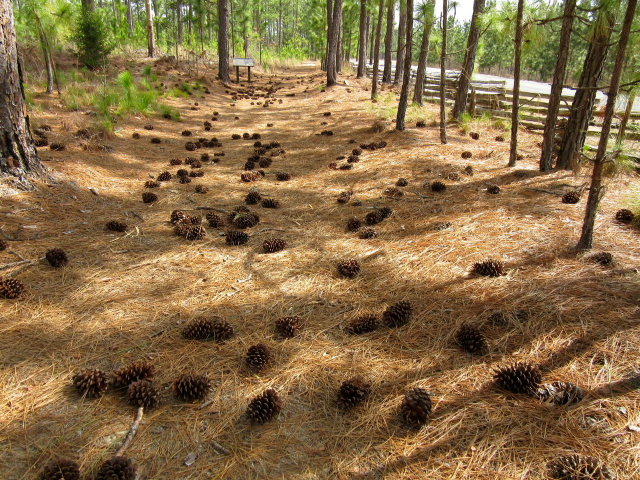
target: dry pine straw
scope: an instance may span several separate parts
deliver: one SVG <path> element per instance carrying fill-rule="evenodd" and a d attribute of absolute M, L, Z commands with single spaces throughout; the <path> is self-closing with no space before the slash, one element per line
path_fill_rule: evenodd
<path fill-rule="evenodd" d="M 61 270 L 40 263 L 18 275 L 30 288 L 22 301 L 2 301 L 0 401 L 0 470 L 6 479 L 32 478 L 52 457 L 75 457 L 87 475 L 117 450 L 136 414 L 119 392 L 110 391 L 100 400 L 80 400 L 71 387 L 70 376 L 83 367 L 110 370 L 141 358 L 154 360 L 164 403 L 146 414 L 128 453 L 140 466 L 142 478 L 360 478 L 509 479 L 542 478 L 546 461 L 573 451 L 605 460 L 622 479 L 639 475 L 638 436 L 626 428 L 639 423 L 637 376 L 639 282 L 634 269 L 640 260 L 637 232 L 612 223 L 615 210 L 625 206 L 629 178 L 612 182 L 599 214 L 594 247 L 614 253 L 618 265 L 607 270 L 569 252 L 579 235 L 584 206 L 560 204 L 561 193 L 588 180 L 568 173 L 536 174 L 538 136 L 523 132 L 521 150 L 525 157 L 515 170 L 507 169 L 508 144 L 492 140 L 500 132 L 481 124 L 479 142 L 450 129 L 448 146 L 439 145 L 437 128 L 368 134 L 375 118 L 367 106 L 366 82 L 348 76 L 351 92 L 341 85 L 321 94 L 322 75 L 312 69 L 297 69 L 279 77 L 259 76 L 256 86 L 273 79 L 284 82 L 276 96 L 284 101 L 264 109 L 244 99 L 232 107 L 223 87 L 215 85 L 209 97 L 175 101 L 183 116 L 181 124 L 153 118 L 154 132 L 141 129 L 148 119 L 132 119 L 109 141 L 114 153 L 82 151 L 71 135 L 83 117 L 67 117 L 63 128 L 60 112 L 49 111 L 33 120 L 54 126 L 51 137 L 68 141 L 66 152 L 42 152 L 60 184 L 2 199 L 3 232 L 23 240 L 11 242 L 11 249 L 33 260 L 50 248 L 63 247 L 71 262 Z M 252 207 L 262 218 L 246 246 L 228 248 L 218 230 L 209 228 L 207 239 L 190 243 L 173 235 L 167 220 L 172 209 L 205 206 L 226 210 L 240 204 L 251 187 L 282 202 L 279 211 Z M 574 381 L 589 393 L 574 407 L 552 408 L 525 397 L 506 394 L 491 387 L 492 369 L 513 360 L 542 363 L 547 380 Z M 204 165 L 205 177 L 183 186 L 172 180 L 154 191 L 161 199 L 154 205 L 141 204 L 144 180 L 169 168 L 170 158 L 187 156 L 181 131 L 189 127 L 196 138 L 218 136 L 226 154 L 218 165 Z M 294 179 L 277 183 L 272 175 L 250 186 L 239 181 L 242 165 L 253 150 L 253 141 L 231 141 L 231 134 L 246 132 L 281 142 L 286 151 L 268 171 L 289 171 Z M 410 325 L 357 337 L 345 334 L 340 327 L 360 313 L 377 313 L 398 300 L 411 300 L 415 313 Z M 224 345 L 182 340 L 179 331 L 188 320 L 203 315 L 219 315 L 232 323 L 237 334 Z M 435 408 L 429 425 L 419 430 L 405 429 L 397 411 L 405 391 L 418 385 L 432 393 Z M 170 383 L 182 372 L 206 373 L 214 381 L 209 406 L 179 404 L 171 395 Z M 269 424 L 252 427 L 242 416 L 250 399 L 271 386 L 284 398 L 283 412 Z M 452 342 L 455 329 L 465 321 L 484 325 L 492 348 L 487 356 L 469 358 Z M 342 381 L 357 374 L 372 382 L 372 393 L 364 404 L 346 415 L 335 407 L 335 393 Z M 344 229 L 349 216 L 363 217 L 374 206 L 391 206 L 394 215 L 375 227 L 379 237 L 364 241 Z M 389 147 L 364 154 L 351 172 L 329 170 L 327 164 L 354 148 L 351 137 L 359 143 L 386 139 Z M 259 341 L 271 346 L 275 359 L 259 376 L 243 369 L 244 352 Z M 506 261 L 508 275 L 494 279 L 469 277 L 470 265 L 489 256 Z M 304 317 L 301 336 L 284 341 L 273 336 L 275 319 L 289 313 Z M 476 175 L 447 183 L 447 191 L 437 195 L 421 185 L 473 164 Z M 339 278 L 334 270 L 337 259 L 360 258 L 362 273 L 353 280 Z M 386 199 L 382 191 L 403 176 L 411 182 L 400 200 Z M 261 241 L 277 235 L 290 244 L 282 253 L 263 255 Z M 102 228 L 109 219 L 124 220 L 131 226 L 127 234 L 111 234 Z M 335 198 L 343 190 L 353 190 L 363 206 L 339 205 Z M 485 325 L 489 315 L 497 310 L 506 313 L 506 325 Z M 211 132 L 201 130 L 215 109 L 221 113 Z M 502 186 L 499 196 L 484 193 L 488 182 Z M 207 196 L 192 193 L 197 182 L 211 188 Z M 453 229 L 433 231 L 433 224 L 451 220 Z M 191 467 L 182 463 L 190 451 L 199 455 Z M 16 260 L 7 251 L 0 253 L 3 264 Z M 333 137 L 315 136 L 323 129 L 333 129 Z M 470 161 L 459 158 L 464 149 L 474 153 Z M 152 135 L 171 143 L 149 144 Z M 143 134 L 140 141 L 130 139 L 135 130 Z M 189 108 L 197 99 L 199 110 Z"/>

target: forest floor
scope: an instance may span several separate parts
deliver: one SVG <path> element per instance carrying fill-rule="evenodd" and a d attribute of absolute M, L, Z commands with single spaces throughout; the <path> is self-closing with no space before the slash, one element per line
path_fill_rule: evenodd
<path fill-rule="evenodd" d="M 627 174 L 611 179 L 597 219 L 593 252 L 612 252 L 615 264 L 606 268 L 573 249 L 581 230 L 586 194 L 577 205 L 560 203 L 563 193 L 587 184 L 586 172 L 537 172 L 540 135 L 523 131 L 517 168 L 507 168 L 509 142 L 493 140 L 507 133 L 487 121 L 470 124 L 479 141 L 451 125 L 448 144 L 440 145 L 434 104 L 413 112 L 407 130 L 372 133 L 372 126 L 396 107 L 396 95 L 385 90 L 377 104 L 369 102 L 369 81 L 343 75 L 340 85 L 324 90 L 324 76 L 316 66 L 299 66 L 274 75 L 254 73 L 252 84 L 222 86 L 210 72 L 198 77 L 211 92 L 171 101 L 181 114 L 181 122 L 138 116 L 120 122 L 111 138 L 80 139 L 73 134 L 91 124 L 91 114 L 64 111 L 53 96 L 36 98 L 47 105 L 31 117 L 34 128 L 50 125 L 49 141 L 66 143 L 66 151 L 39 150 L 55 181 L 28 192 L 1 198 L 0 225 L 10 247 L 0 253 L 1 274 L 15 274 L 28 288 L 19 300 L 0 300 L 0 477 L 7 479 L 32 479 L 52 459 L 65 456 L 77 460 L 86 479 L 119 448 L 136 414 L 121 390 L 110 389 L 99 399 L 81 398 L 72 386 L 71 375 L 90 367 L 109 372 L 141 359 L 153 362 L 162 404 L 146 412 L 126 454 L 138 464 L 140 479 L 282 478 L 293 479 L 544 479 L 546 462 L 574 452 L 604 460 L 621 480 L 640 477 L 640 401 L 640 258 L 639 229 L 615 223 L 615 213 L 638 196 L 638 176 Z M 252 189 L 281 203 L 279 210 L 248 206 L 261 217 L 244 246 L 226 246 L 223 228 L 208 227 L 206 238 L 190 242 L 174 234 L 169 215 L 177 208 L 189 214 L 231 213 Z M 586 393 L 581 403 L 560 407 L 495 388 L 493 370 L 518 360 L 540 365 L 546 380 L 576 382 Z M 413 319 L 404 327 L 351 336 L 344 327 L 361 314 L 381 315 L 385 308 L 404 299 L 413 305 Z M 258 182 L 246 183 L 239 178 L 256 140 L 231 139 L 244 133 L 260 133 L 262 143 L 279 142 L 284 150 Z M 219 315 L 233 325 L 235 336 L 223 343 L 185 340 L 180 333 L 189 320 Z M 433 410 L 429 423 L 418 430 L 405 427 L 399 412 L 404 393 L 419 386 L 432 394 Z M 172 382 L 184 372 L 208 375 L 213 387 L 206 402 L 185 403 L 173 398 Z M 249 401 L 269 387 L 282 397 L 282 412 L 268 423 L 253 426 L 244 415 Z M 358 374 L 372 385 L 365 402 L 349 411 L 338 409 L 335 397 L 342 382 Z M 487 354 L 469 356 L 454 342 L 455 331 L 466 322 L 480 327 L 490 342 Z M 393 215 L 374 227 L 378 236 L 365 240 L 346 229 L 347 220 L 389 206 Z M 203 162 L 203 176 L 181 185 L 169 161 L 205 153 L 220 161 Z M 268 344 L 272 354 L 267 368 L 256 375 L 245 367 L 246 349 L 258 343 Z M 505 262 L 506 274 L 495 279 L 471 275 L 472 264 L 491 257 Z M 297 314 L 304 320 L 299 336 L 283 340 L 274 333 L 276 319 Z M 359 144 L 386 141 L 384 149 L 364 150 L 351 170 L 328 168 L 333 161 L 341 165 Z M 251 86 L 258 93 L 275 86 L 274 102 L 264 109 L 264 98 L 231 100 L 234 90 Z M 336 262 L 351 258 L 360 261 L 361 273 L 352 280 L 338 276 Z M 153 69 L 165 83 L 193 80 L 164 62 Z M 53 268 L 41 258 L 51 248 L 63 248 L 70 262 L 63 268 Z M 184 142 L 216 136 L 223 147 L 186 151 Z M 262 241 L 276 236 L 288 242 L 283 252 L 264 254 Z M 144 182 L 168 170 L 174 177 L 157 189 L 144 189 Z M 106 231 L 109 219 L 128 223 L 126 234 Z M 400 176 L 409 181 L 400 197 L 388 197 Z M 438 179 L 446 184 L 445 192 L 434 193 L 429 186 Z M 159 201 L 144 205 L 143 192 L 156 192 Z M 349 203 L 336 202 L 343 191 L 354 191 Z M 277 181 L 274 172 L 290 172 L 290 181 Z M 487 194 L 490 183 L 500 186 L 500 194 Z M 194 193 L 196 184 L 210 188 L 207 194 Z M 210 132 L 202 128 L 219 111 Z M 415 128 L 415 119 L 426 120 L 427 128 Z M 35 261 L 6 268 L 21 258 Z M 470 165 L 474 176 L 462 173 Z"/>

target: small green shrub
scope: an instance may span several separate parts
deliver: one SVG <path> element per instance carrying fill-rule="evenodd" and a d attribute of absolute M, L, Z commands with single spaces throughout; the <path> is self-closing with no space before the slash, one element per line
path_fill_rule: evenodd
<path fill-rule="evenodd" d="M 95 70 L 105 65 L 107 55 L 114 49 L 109 39 L 109 32 L 107 29 L 107 24 L 97 11 L 91 12 L 83 9 L 78 19 L 73 35 L 73 39 L 77 46 L 80 60 L 83 65 L 90 69 Z"/>

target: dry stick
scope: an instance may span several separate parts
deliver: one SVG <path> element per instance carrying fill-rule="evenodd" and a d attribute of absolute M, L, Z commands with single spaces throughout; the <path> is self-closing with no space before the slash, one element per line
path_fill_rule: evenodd
<path fill-rule="evenodd" d="M 144 407 L 139 407 L 137 411 L 136 417 L 130 428 L 130 429 L 121 447 L 117 451 L 115 456 L 122 456 L 125 451 L 129 446 L 135 435 L 136 435 L 139 424 L 143 416 L 144 411 Z"/>
<path fill-rule="evenodd" d="M 0 266 L 0 270 L 5 270 L 13 267 L 28 264 L 32 264 L 36 262 L 32 260 L 20 260 L 22 261 L 13 262 L 6 264 Z"/>

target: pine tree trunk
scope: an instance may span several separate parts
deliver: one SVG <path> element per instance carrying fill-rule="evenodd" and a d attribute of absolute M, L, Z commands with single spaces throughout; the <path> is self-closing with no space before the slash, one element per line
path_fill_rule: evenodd
<path fill-rule="evenodd" d="M 562 93 L 569 53 L 570 41 L 573 24 L 573 17 L 576 5 L 576 0 L 566 0 L 565 5 L 559 45 L 556 64 L 552 83 L 543 136 L 543 142 L 540 160 L 540 171 L 547 171 L 551 170 L 555 143 L 555 132 L 557 124 L 557 119 Z"/>
<path fill-rule="evenodd" d="M 447 20 L 448 4 L 447 0 L 443 0 L 442 29 L 442 47 L 440 61 L 441 72 L 440 87 L 440 139 L 442 144 L 447 144 L 446 119 L 446 59 L 447 37 Z"/>
<path fill-rule="evenodd" d="M 583 226 L 580 238 L 577 245 L 577 249 L 591 249 L 593 233 L 598 205 L 603 193 L 602 174 L 613 116 L 614 116 L 616 99 L 621 80 L 627 46 L 638 0 L 628 0 L 627 7 L 619 40 L 617 53 L 611 80 L 598 148 L 596 155 Z"/>
<path fill-rule="evenodd" d="M 405 116 L 407 108 L 409 94 L 411 67 L 411 48 L 405 48 L 405 58 L 403 64 L 404 68 L 403 73 L 402 85 L 396 121 L 396 130 L 401 131 L 405 130 Z M 405 45 L 410 46 L 412 43 L 413 19 L 413 0 L 405 0 L 406 5 L 405 16 L 406 14 L 405 27 Z"/>
<path fill-rule="evenodd" d="M 94 0 L 81 0 L 81 4 L 82 8 L 84 11 L 93 12 L 95 9 L 95 4 Z"/>
<path fill-rule="evenodd" d="M 327 86 L 332 86 L 337 84 L 337 63 L 339 60 L 339 38 L 342 15 L 342 0 L 335 0 L 333 8 L 333 13 L 331 31 L 331 36 L 329 39 L 329 45 L 327 59 Z"/>
<path fill-rule="evenodd" d="M 475 0 L 474 3 L 472 16 L 464 59 L 458 83 L 452 115 L 453 119 L 459 119 L 466 111 L 469 87 L 475 66 L 475 61 L 480 35 L 480 16 L 484 11 L 486 0 Z"/>
<path fill-rule="evenodd" d="M 367 30 L 366 25 L 367 21 L 366 4 L 366 0 L 361 0 L 360 10 L 359 29 L 358 58 L 357 78 L 362 78 L 366 76 L 366 51 L 367 41 L 366 34 Z"/>
<path fill-rule="evenodd" d="M 406 40 L 407 16 L 406 8 L 404 8 L 406 4 L 406 0 L 400 0 L 400 6 L 399 4 L 400 11 L 399 20 L 396 63 L 396 67 L 394 77 L 394 84 L 398 84 L 401 79 L 403 78 Z"/>
<path fill-rule="evenodd" d="M 129 33 L 133 35 L 134 29 L 134 25 L 132 12 L 131 5 L 131 0 L 126 0 L 126 12 L 127 24 L 129 29 Z"/>
<path fill-rule="evenodd" d="M 367 33 L 369 45 L 369 63 L 373 64 L 374 47 L 375 39 L 375 16 L 371 14 L 367 16 Z"/>
<path fill-rule="evenodd" d="M 380 52 L 381 36 L 382 18 L 384 13 L 384 0 L 379 0 L 379 6 L 377 22 L 375 36 L 375 41 L 373 59 L 372 87 L 371 90 L 371 99 L 374 100 L 377 94 L 378 81 Z"/>
<path fill-rule="evenodd" d="M 12 4 L 11 0 L 0 0 L 0 16 L 3 20 L 0 24 L 0 89 L 1 93 L 0 98 L 0 173 L 2 177 L 11 177 L 12 182 L 20 188 L 27 189 L 31 188 L 30 182 L 27 176 L 42 178 L 45 174 L 45 170 L 39 159 L 33 141 L 30 130 L 29 118 L 26 112 L 21 69 L 19 64 Z"/>
<path fill-rule="evenodd" d="M 154 24 L 153 21 L 153 13 L 151 5 L 151 0 L 145 0 L 146 13 L 147 25 L 147 35 L 148 53 L 148 57 L 154 58 L 155 54 Z"/>
<path fill-rule="evenodd" d="M 182 11 L 182 5 L 181 0 L 177 0 L 176 3 L 176 7 L 177 29 L 177 44 L 180 45 L 182 44 L 183 35 L 182 14 L 181 9 Z"/>
<path fill-rule="evenodd" d="M 589 123 L 591 119 L 594 104 L 597 91 L 596 87 L 599 84 L 607 54 L 610 39 L 614 24 L 614 18 L 612 14 L 601 8 L 596 23 L 583 66 L 583 69 L 571 108 L 558 156 L 556 167 L 563 169 L 572 169 L 577 164 L 585 142 Z"/>
<path fill-rule="evenodd" d="M 219 23 L 218 34 L 218 49 L 219 71 L 218 76 L 221 82 L 227 83 L 230 81 L 229 72 L 229 40 L 228 36 L 229 30 L 229 17 L 228 0 L 218 0 L 218 19 Z"/>
<path fill-rule="evenodd" d="M 635 100 L 635 94 L 631 92 L 627 94 L 627 103 L 624 115 L 619 126 L 618 132 L 616 138 L 616 145 L 621 146 L 625 139 L 625 134 L 626 128 L 632 112 L 632 108 Z"/>
<path fill-rule="evenodd" d="M 421 106 L 422 106 L 422 99 L 424 91 L 424 81 L 426 72 L 427 60 L 429 50 L 430 38 L 434 18 L 435 0 L 427 0 L 427 4 L 425 6 L 424 25 L 421 46 L 416 75 L 414 95 L 413 102 Z"/>
<path fill-rule="evenodd" d="M 387 13 L 387 25 L 385 37 L 385 47 L 384 66 L 382 80 L 383 83 L 391 83 L 392 51 L 392 43 L 394 24 L 394 10 L 395 0 L 388 0 Z"/>
<path fill-rule="evenodd" d="M 323 66 L 323 70 L 328 71 L 328 59 L 330 46 L 330 40 L 332 36 L 333 20 L 333 0 L 327 0 L 327 33 L 326 48 L 324 64 Z"/>
<path fill-rule="evenodd" d="M 520 82 L 521 58 L 522 45 L 523 27 L 522 22 L 523 18 L 524 0 L 518 0 L 518 8 L 517 12 L 514 53 L 514 81 L 512 105 L 511 122 L 510 154 L 508 166 L 515 166 L 517 160 L 519 117 L 519 104 Z"/>

